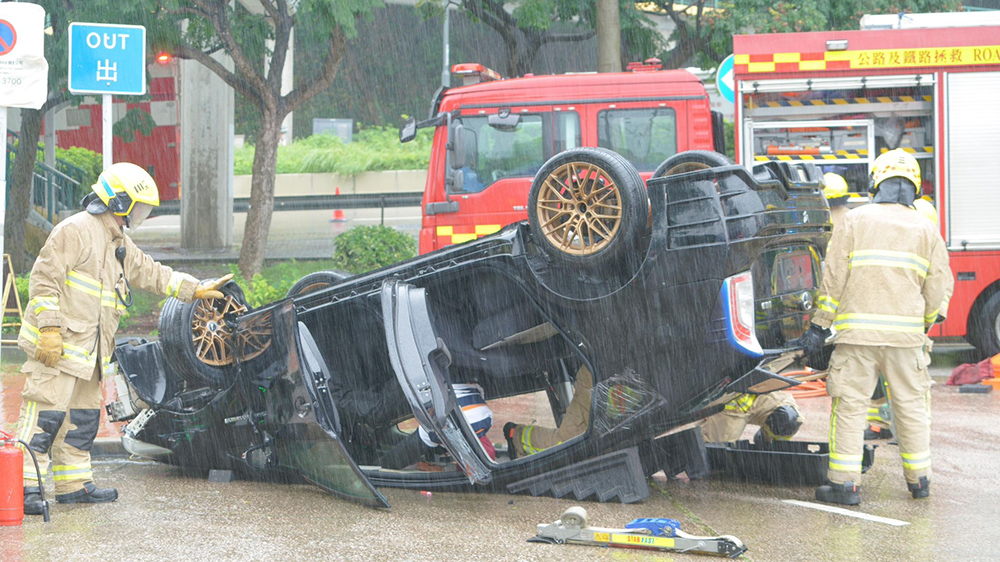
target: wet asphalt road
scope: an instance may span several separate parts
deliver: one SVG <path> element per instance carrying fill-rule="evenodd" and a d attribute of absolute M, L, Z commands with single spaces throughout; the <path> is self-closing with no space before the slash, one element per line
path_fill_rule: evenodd
<path fill-rule="evenodd" d="M 342 502 L 311 486 L 247 482 L 211 483 L 201 474 L 187 474 L 175 468 L 150 462 L 114 458 L 95 461 L 95 476 L 100 484 L 117 486 L 122 499 L 108 505 L 53 505 L 51 524 L 32 516 L 21 527 L 0 528 L 0 560 L 359 560 L 706 560 L 705 556 L 574 546 L 554 546 L 526 543 L 538 523 L 555 521 L 566 508 L 579 503 L 572 500 L 491 494 L 434 493 L 429 499 L 415 491 L 382 488 L 393 508 L 379 511 Z M 982 395 L 961 394 L 943 382 L 956 356 L 935 356 L 932 437 L 934 473 L 931 498 L 914 502 L 905 489 L 897 447 L 881 441 L 873 468 L 863 478 L 862 505 L 849 510 L 906 521 L 910 525 L 899 527 L 817 511 L 782 502 L 787 499 L 812 501 L 813 488 L 739 484 L 720 479 L 689 482 L 667 481 L 659 473 L 650 482 L 652 497 L 638 505 L 584 503 L 592 526 L 620 526 L 637 517 L 672 517 L 689 533 L 735 535 L 750 547 L 742 559 L 760 561 L 817 560 L 874 562 L 904 560 L 996 560 L 1000 498 L 995 469 L 1000 458 L 1000 392 Z M 807 419 L 799 439 L 826 440 L 829 398 L 801 400 Z"/>

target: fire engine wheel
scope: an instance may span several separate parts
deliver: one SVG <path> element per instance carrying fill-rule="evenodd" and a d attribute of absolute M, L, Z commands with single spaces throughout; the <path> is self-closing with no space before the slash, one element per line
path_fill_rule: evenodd
<path fill-rule="evenodd" d="M 227 368 L 235 362 L 234 348 L 242 348 L 248 360 L 262 353 L 269 344 L 269 338 L 252 334 L 242 334 L 244 342 L 235 342 L 232 332 L 227 328 L 227 318 L 247 312 L 248 308 L 244 294 L 238 285 L 231 282 L 220 288 L 225 297 L 218 299 L 209 299 L 186 303 L 173 298 L 167 299 L 160 316 L 159 331 L 162 343 L 164 359 L 183 377 L 191 383 L 221 386 L 228 383 Z"/>
<path fill-rule="evenodd" d="M 679 153 L 668 158 L 656 168 L 652 177 L 657 178 L 706 169 L 714 167 L 729 166 L 735 164 L 725 156 L 716 152 L 699 150 L 693 150 Z"/>
<path fill-rule="evenodd" d="M 585 263 L 596 266 L 611 264 L 630 255 L 639 245 L 646 232 L 649 204 L 643 181 L 631 163 L 612 151 L 600 148 L 587 147 L 565 151 L 547 161 L 534 178 L 529 195 L 529 223 L 533 238 L 555 258 L 571 263 Z"/>
<path fill-rule="evenodd" d="M 351 276 L 348 272 L 337 270 L 326 270 L 309 273 L 298 280 L 289 290 L 286 297 L 293 297 L 325 289 L 337 284 Z"/>
<path fill-rule="evenodd" d="M 1000 293 L 996 293 L 976 308 L 970 317 L 967 328 L 968 338 L 973 345 L 985 356 L 993 356 L 1000 352 Z"/>

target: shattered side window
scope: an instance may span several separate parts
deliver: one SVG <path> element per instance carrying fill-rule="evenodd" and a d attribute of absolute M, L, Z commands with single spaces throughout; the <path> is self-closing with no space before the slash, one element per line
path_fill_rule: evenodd
<path fill-rule="evenodd" d="M 599 437 L 613 432 L 629 430 L 634 422 L 643 415 L 665 405 L 666 401 L 658 392 L 640 378 L 638 374 L 628 368 L 623 374 L 613 376 L 598 383 L 594 388 L 594 415 L 592 427 Z"/>
<path fill-rule="evenodd" d="M 601 111 L 598 115 L 598 146 L 610 149 L 624 156 L 641 172 L 653 171 L 662 162 L 677 152 L 676 114 L 672 108 L 642 108 L 640 109 L 618 109 Z"/>

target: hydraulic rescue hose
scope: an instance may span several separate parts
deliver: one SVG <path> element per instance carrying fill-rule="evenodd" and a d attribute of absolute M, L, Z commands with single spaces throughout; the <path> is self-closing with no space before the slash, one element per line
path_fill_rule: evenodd
<path fill-rule="evenodd" d="M 49 503 L 45 500 L 44 489 L 44 483 L 41 476 L 40 467 L 34 452 L 24 440 L 18 439 L 15 440 L 13 436 L 0 430 L 0 438 L 7 441 L 15 441 L 23 446 L 24 450 L 28 452 L 32 459 L 35 469 L 35 473 L 38 477 L 39 493 L 43 507 L 43 519 L 45 523 L 50 522 Z"/>
<path fill-rule="evenodd" d="M 797 399 L 802 399 L 824 397 L 828 395 L 826 389 L 826 381 L 821 379 L 803 382 L 787 389 Z M 811 374 L 816 372 L 811 370 L 800 370 L 802 371 L 782 372 L 781 375 L 787 377 L 792 377 Z"/>

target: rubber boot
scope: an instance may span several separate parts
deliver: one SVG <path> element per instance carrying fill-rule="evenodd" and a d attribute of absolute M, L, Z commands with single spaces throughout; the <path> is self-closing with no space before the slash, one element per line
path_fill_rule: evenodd
<path fill-rule="evenodd" d="M 920 477 L 918 483 L 908 483 L 907 485 L 911 494 L 914 499 L 920 499 L 929 497 L 929 481 L 927 477 Z"/>
<path fill-rule="evenodd" d="M 24 489 L 24 515 L 43 515 L 44 511 L 44 506 L 41 497 L 39 487 L 26 487 Z"/>
<path fill-rule="evenodd" d="M 826 485 L 818 487 L 815 491 L 815 498 L 819 501 L 827 503 L 832 503 L 844 505 L 856 505 L 860 504 L 859 486 L 850 481 L 843 484 L 830 483 Z"/>
<path fill-rule="evenodd" d="M 517 452 L 514 443 L 513 437 L 517 424 L 513 422 L 507 422 L 503 428 L 503 434 L 506 441 L 509 460 L 515 460 L 517 456 Z"/>
<path fill-rule="evenodd" d="M 112 488 L 97 488 L 93 482 L 85 482 L 82 489 L 72 493 L 56 495 L 56 500 L 60 503 L 104 503 L 113 502 L 118 499 L 118 494 L 116 489 Z"/>

